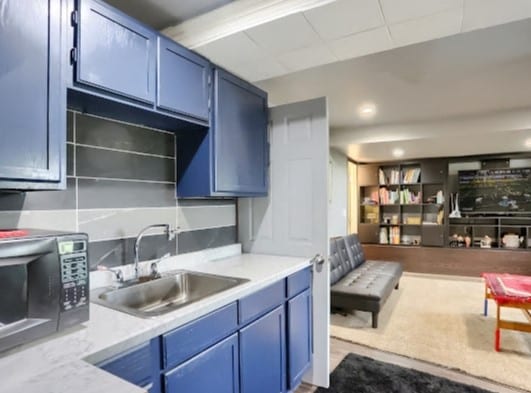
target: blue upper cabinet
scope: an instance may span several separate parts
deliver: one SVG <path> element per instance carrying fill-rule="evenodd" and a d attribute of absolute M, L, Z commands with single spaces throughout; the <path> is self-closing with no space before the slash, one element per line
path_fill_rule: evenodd
<path fill-rule="evenodd" d="M 267 194 L 267 97 L 266 93 L 244 81 L 218 68 L 215 72 L 215 102 L 214 165 L 215 169 L 214 180 L 215 192 L 253 195 Z"/>
<path fill-rule="evenodd" d="M 177 136 L 177 196 L 182 198 L 205 197 L 238 197 L 267 195 L 268 187 L 268 175 L 269 145 L 267 139 L 268 111 L 267 104 L 267 93 L 221 69 L 214 69 L 214 109 L 211 114 L 211 127 L 207 133 L 198 133 L 194 136 Z"/>
<path fill-rule="evenodd" d="M 169 39 L 159 35 L 158 40 L 158 62 L 157 85 L 157 107 L 163 110 L 185 115 L 208 121 L 209 116 L 210 64 L 208 60 L 192 52 Z"/>
<path fill-rule="evenodd" d="M 78 0 L 77 14 L 72 19 L 80 25 L 77 31 L 77 51 L 72 54 L 75 64 L 75 82 L 119 96 L 149 104 L 153 104 L 155 100 L 156 66 L 157 33 L 100 0 Z"/>
<path fill-rule="evenodd" d="M 61 31 L 62 2 L 55 0 L 36 0 L 32 1 L 4 0 L 0 2 L 0 181 L 0 189 L 56 189 L 65 187 L 66 133 L 66 95 L 62 63 L 63 35 Z"/>

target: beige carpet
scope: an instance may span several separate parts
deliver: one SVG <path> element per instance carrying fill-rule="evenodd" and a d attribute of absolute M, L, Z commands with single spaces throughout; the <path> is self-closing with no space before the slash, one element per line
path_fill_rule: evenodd
<path fill-rule="evenodd" d="M 346 316 L 331 314 L 331 336 L 386 351 L 391 352 L 461 370 L 472 375 L 483 377 L 508 385 L 531 391 L 531 333 L 524 333 L 502 330 L 501 353 L 494 352 L 495 307 L 493 301 L 489 301 L 489 317 L 482 316 L 484 287 L 481 280 L 412 275 L 405 274 L 401 280 L 399 290 L 393 292 L 380 314 L 378 329 L 372 329 L 370 323 L 370 313 L 358 312 Z M 502 311 L 502 317 L 522 321 L 527 321 L 519 310 Z"/>

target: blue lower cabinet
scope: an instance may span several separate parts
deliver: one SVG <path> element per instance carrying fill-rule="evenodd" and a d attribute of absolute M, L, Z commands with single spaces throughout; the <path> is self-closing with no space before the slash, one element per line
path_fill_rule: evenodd
<path fill-rule="evenodd" d="M 310 366 L 312 357 L 312 311 L 311 291 L 308 289 L 292 299 L 288 301 L 287 332 L 288 330 L 288 390 L 294 390 L 301 382 L 302 376 Z"/>
<path fill-rule="evenodd" d="M 146 343 L 138 346 L 96 365 L 106 371 L 118 377 L 136 385 L 148 389 L 149 393 L 160 393 L 160 341 L 158 337 Z"/>
<path fill-rule="evenodd" d="M 284 306 L 281 306 L 240 330 L 240 353 L 241 393 L 274 393 L 285 392 L 286 388 L 286 331 Z"/>
<path fill-rule="evenodd" d="M 235 334 L 206 350 L 170 371 L 164 374 L 165 393 L 237 393 L 240 391 L 239 386 L 239 366 L 238 335 Z"/>

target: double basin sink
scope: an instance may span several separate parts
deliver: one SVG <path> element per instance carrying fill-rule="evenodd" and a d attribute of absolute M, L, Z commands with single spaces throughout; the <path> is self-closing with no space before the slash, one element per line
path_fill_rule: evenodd
<path fill-rule="evenodd" d="M 165 273 L 162 277 L 143 282 L 128 283 L 118 288 L 99 288 L 91 292 L 91 301 L 110 308 L 137 316 L 146 318 L 159 316 L 239 285 L 249 281 L 245 279 L 207 274 L 182 270 Z"/>

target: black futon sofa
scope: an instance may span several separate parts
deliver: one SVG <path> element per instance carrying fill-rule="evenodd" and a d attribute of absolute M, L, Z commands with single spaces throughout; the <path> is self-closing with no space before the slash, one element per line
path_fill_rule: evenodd
<path fill-rule="evenodd" d="M 345 237 L 331 239 L 330 252 L 331 309 L 368 311 L 372 313 L 372 328 L 378 328 L 378 314 L 386 300 L 392 292 L 393 288 L 398 289 L 400 279 L 403 271 L 400 263 L 384 261 L 366 260 L 361 244 L 356 233 Z"/>

